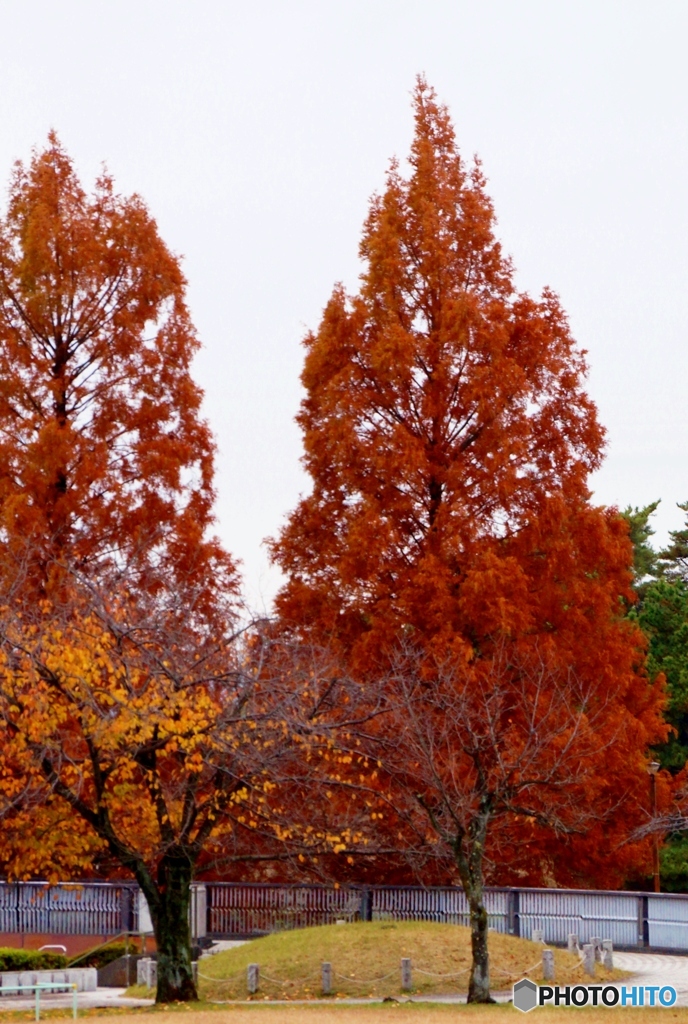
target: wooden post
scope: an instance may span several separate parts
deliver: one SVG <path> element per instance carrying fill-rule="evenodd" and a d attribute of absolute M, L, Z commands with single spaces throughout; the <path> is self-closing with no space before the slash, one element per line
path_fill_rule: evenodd
<path fill-rule="evenodd" d="M 554 960 L 554 954 L 552 950 L 544 949 L 542 956 L 542 965 L 543 979 L 546 981 L 553 981 L 555 977 Z"/>
<path fill-rule="evenodd" d="M 409 991 L 412 987 L 412 983 L 411 958 L 401 958 L 401 987 L 403 991 Z"/>
<path fill-rule="evenodd" d="M 328 995 L 331 994 L 332 980 L 332 976 L 331 963 L 327 962 L 323 962 L 321 965 L 321 990 L 324 995 Z"/>
<path fill-rule="evenodd" d="M 613 969 L 613 942 L 609 939 L 605 939 L 602 944 L 603 948 L 602 961 L 605 968 Z"/>
<path fill-rule="evenodd" d="M 583 945 L 583 959 L 584 971 L 588 976 L 593 977 L 595 976 L 595 950 L 593 945 L 591 943 Z"/>
<path fill-rule="evenodd" d="M 567 942 L 568 952 L 573 954 L 577 953 L 579 946 L 579 936 L 575 933 L 568 933 L 568 940 Z"/>
<path fill-rule="evenodd" d="M 258 991 L 259 985 L 259 964 L 255 963 L 252 963 L 247 966 L 247 988 L 249 994 L 254 994 Z"/>

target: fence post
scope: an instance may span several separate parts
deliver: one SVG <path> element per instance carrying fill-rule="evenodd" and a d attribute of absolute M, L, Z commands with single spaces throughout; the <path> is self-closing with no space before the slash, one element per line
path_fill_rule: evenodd
<path fill-rule="evenodd" d="M 372 894 L 369 888 L 365 888 L 361 890 L 360 901 L 360 911 L 359 909 L 360 920 L 367 922 L 372 921 Z"/>
<path fill-rule="evenodd" d="M 519 937 L 521 933 L 520 928 L 520 892 L 516 889 L 511 889 L 508 894 L 508 926 L 509 934 Z"/>
<path fill-rule="evenodd" d="M 543 979 L 547 981 L 553 981 L 555 977 L 554 960 L 554 954 L 552 950 L 544 949 L 542 956 L 542 963 Z"/>
<path fill-rule="evenodd" d="M 568 933 L 567 942 L 568 953 L 574 954 L 578 952 L 579 946 L 579 936 L 575 933 Z"/>
<path fill-rule="evenodd" d="M 591 943 L 583 945 L 583 957 L 584 973 L 591 977 L 595 977 L 595 956 L 594 947 Z"/>
<path fill-rule="evenodd" d="M 602 957 L 604 968 L 613 969 L 613 944 L 611 939 L 605 939 L 602 943 L 603 951 Z"/>
<path fill-rule="evenodd" d="M 149 908 L 143 892 L 139 889 L 137 890 L 138 906 L 138 932 L 143 935 L 148 934 L 153 934 L 154 931 Z"/>
<path fill-rule="evenodd" d="M 601 955 L 602 945 L 602 941 L 600 937 L 594 936 L 590 938 L 590 942 L 594 949 L 594 956 L 596 962 L 601 962 L 602 957 Z"/>
<path fill-rule="evenodd" d="M 407 991 L 412 988 L 412 983 L 411 958 L 401 958 L 401 986 L 402 990 Z"/>
<path fill-rule="evenodd" d="M 192 939 L 206 938 L 207 932 L 207 891 L 205 883 L 194 883 L 191 889 L 190 914 L 190 926 Z"/>
<path fill-rule="evenodd" d="M 649 927 L 648 914 L 649 910 L 648 903 L 648 897 L 645 895 L 639 895 L 638 900 L 638 947 L 649 947 Z"/>
<path fill-rule="evenodd" d="M 532 929 L 532 941 L 538 943 L 544 943 L 543 933 L 543 929 Z"/>
<path fill-rule="evenodd" d="M 321 990 L 324 995 L 328 995 L 331 994 L 332 977 L 331 963 L 327 962 L 323 962 L 321 965 Z"/>
<path fill-rule="evenodd" d="M 259 983 L 259 964 L 255 963 L 252 963 L 247 966 L 247 988 L 249 994 L 254 994 L 258 991 Z"/>

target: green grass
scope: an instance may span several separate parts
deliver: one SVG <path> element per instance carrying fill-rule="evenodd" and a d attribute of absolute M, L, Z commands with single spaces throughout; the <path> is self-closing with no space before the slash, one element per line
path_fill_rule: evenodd
<path fill-rule="evenodd" d="M 332 963 L 332 996 L 384 997 L 401 995 L 400 961 L 402 957 L 411 957 L 413 974 L 413 995 L 451 994 L 467 990 L 471 958 L 469 929 L 462 926 L 421 922 L 387 922 L 383 921 L 318 927 L 276 933 L 202 960 L 199 964 L 199 988 L 202 998 L 210 1000 L 247 999 L 246 970 L 249 963 L 260 964 L 260 987 L 255 999 L 275 998 L 288 999 L 321 997 L 321 965 L 323 961 Z M 495 991 L 510 989 L 513 982 L 526 974 L 535 982 L 541 981 L 541 945 L 491 931 L 489 940 L 492 986 Z M 556 982 L 563 984 L 584 980 L 578 957 L 558 949 L 554 951 Z M 601 981 L 623 976 L 621 971 L 610 972 L 597 965 L 597 976 Z"/>

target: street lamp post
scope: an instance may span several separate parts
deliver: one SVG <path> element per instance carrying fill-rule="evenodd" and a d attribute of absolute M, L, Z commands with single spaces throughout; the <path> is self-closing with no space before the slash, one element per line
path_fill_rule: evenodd
<path fill-rule="evenodd" d="M 653 822 L 656 822 L 657 812 L 656 787 L 656 776 L 661 766 L 658 762 L 654 761 L 648 765 L 648 772 L 650 776 L 651 794 L 652 816 Z M 658 833 L 653 830 L 653 861 L 654 893 L 660 893 L 660 887 L 659 839 Z"/>

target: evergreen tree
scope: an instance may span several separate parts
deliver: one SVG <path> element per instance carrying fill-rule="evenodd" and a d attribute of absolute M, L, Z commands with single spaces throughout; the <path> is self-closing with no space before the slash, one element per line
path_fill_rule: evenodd
<path fill-rule="evenodd" d="M 670 544 L 658 554 L 658 562 L 663 575 L 670 579 L 680 579 L 688 584 L 688 515 L 687 522 L 683 529 L 670 532 Z M 678 507 L 688 514 L 688 502 L 678 503 Z"/>
<path fill-rule="evenodd" d="M 658 576 L 657 554 L 650 542 L 650 538 L 654 535 L 654 531 L 649 521 L 659 505 L 660 499 L 644 507 L 633 507 L 629 505 L 621 514 L 628 524 L 629 530 L 629 537 L 633 545 L 633 568 L 635 589 L 641 598 L 649 583 L 649 578 Z"/>
<path fill-rule="evenodd" d="M 651 582 L 646 590 L 640 607 L 631 613 L 648 638 L 648 654 L 647 667 L 651 679 L 661 672 L 666 676 L 668 701 L 665 711 L 665 719 L 676 731 L 665 743 L 655 748 L 658 759 L 663 767 L 675 773 L 682 770 L 688 760 L 688 585 L 681 580 L 659 579 Z"/>

